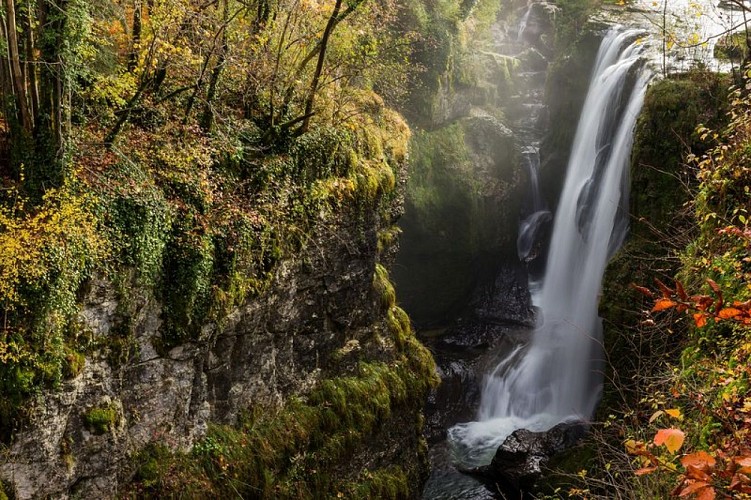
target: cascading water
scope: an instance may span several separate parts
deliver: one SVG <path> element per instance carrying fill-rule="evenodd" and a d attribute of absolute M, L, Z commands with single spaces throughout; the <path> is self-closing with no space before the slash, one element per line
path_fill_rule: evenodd
<path fill-rule="evenodd" d="M 524 14 L 521 18 L 517 34 L 517 40 L 521 40 L 527 27 L 532 12 L 533 6 L 531 2 L 527 8 Z"/>
<path fill-rule="evenodd" d="M 449 438 L 468 466 L 487 463 L 497 448 L 510 433 L 520 428 L 536 431 L 545 430 L 565 420 L 589 420 L 600 397 L 602 381 L 601 327 L 597 312 L 598 296 L 606 263 L 625 237 L 628 181 L 627 168 L 635 122 L 642 105 L 647 85 L 651 75 L 642 62 L 643 45 L 637 40 L 642 32 L 615 27 L 608 32 L 600 47 L 570 158 L 564 186 L 554 221 L 553 232 L 543 284 L 538 297 L 540 312 L 531 340 L 504 358 L 486 379 L 477 421 L 458 425 L 449 430 Z"/>
<path fill-rule="evenodd" d="M 527 211 L 527 215 L 522 219 L 517 240 L 517 250 L 520 261 L 527 261 L 532 259 L 536 256 L 534 250 L 535 243 L 538 241 L 538 235 L 542 227 L 549 222 L 552 216 L 546 206 L 540 191 L 539 180 L 539 148 L 536 146 L 529 146 L 523 153 L 530 181 L 529 209 Z"/>

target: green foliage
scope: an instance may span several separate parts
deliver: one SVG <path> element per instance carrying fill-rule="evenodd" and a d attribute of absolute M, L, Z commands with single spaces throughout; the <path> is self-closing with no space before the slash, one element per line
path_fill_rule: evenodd
<path fill-rule="evenodd" d="M 555 25 L 556 31 L 556 47 L 573 47 L 578 39 L 588 31 L 584 28 L 590 17 L 594 9 L 600 2 L 600 0 L 556 0 L 556 4 L 560 9 L 560 14 L 557 16 Z"/>
<path fill-rule="evenodd" d="M 0 427 L 8 439 L 30 397 L 82 373 L 89 355 L 114 366 L 127 365 L 138 349 L 135 332 L 144 302 L 162 308 L 162 326 L 154 346 L 160 353 L 185 342 L 204 341 L 203 332 L 220 333 L 227 315 L 250 299 L 266 292 L 281 262 L 297 255 L 315 232 L 346 214 L 390 226 L 411 132 L 402 118 L 384 104 L 400 98 L 409 65 L 394 23 L 395 3 L 347 2 L 326 49 L 319 87 L 311 84 L 330 10 L 314 2 L 273 2 L 253 7 L 230 0 L 197 7 L 194 2 L 142 2 L 140 19 L 129 2 L 43 1 L 35 5 L 59 7 L 35 28 L 40 50 L 29 63 L 45 92 L 39 105 L 46 120 L 36 133 L 13 140 L 18 160 L 29 150 L 27 178 L 19 166 L 17 182 L 7 177 L 0 205 L 0 309 L 4 320 L 0 338 Z M 174 454 L 157 444 L 137 454 L 139 491 L 212 498 L 235 495 L 257 496 L 256 484 L 269 497 L 295 497 L 318 490 L 400 497 L 417 483 L 416 472 L 375 464 L 356 477 L 336 477 L 342 463 L 403 411 L 415 450 L 419 445 L 418 415 L 428 386 L 436 381 L 432 357 L 415 338 L 405 312 L 398 308 L 386 271 L 379 265 L 373 284 L 374 324 L 345 343 L 340 358 L 352 372 L 337 364 L 336 355 L 313 392 L 289 400 L 275 415 L 264 408 L 250 409 L 254 416 L 236 427 L 217 427 L 189 454 Z M 79 311 L 100 281 L 114 285 L 119 303 L 110 330 L 95 335 L 87 330 Z M 457 3 L 447 0 L 418 12 L 439 40 L 461 17 Z M 119 425 L 120 407 L 113 405 L 89 409 L 81 417 L 92 433 L 109 433 Z M 482 0 L 462 13 L 490 21 L 493 1 Z M 387 252 L 398 232 L 393 228 L 379 231 L 378 252 Z M 371 238 L 375 228 L 364 227 L 356 237 Z M 454 18 L 447 23 L 429 17 L 438 13 Z M 315 97 L 311 116 L 300 114 Z M 450 49 L 445 55 L 444 68 L 451 66 Z"/>
<path fill-rule="evenodd" d="M 638 120 L 633 151 L 633 168 L 632 211 L 649 220 L 652 225 L 665 226 L 670 222 L 671 214 L 687 200 L 689 194 L 682 184 L 688 181 L 688 172 L 681 168 L 685 156 L 690 153 L 700 155 L 705 152 L 709 144 L 701 140 L 696 130 L 696 123 L 704 123 L 714 128 L 725 120 L 728 99 L 726 90 L 730 82 L 727 78 L 708 72 L 694 71 L 662 80 L 651 85 L 646 97 L 643 110 Z M 645 226 L 637 225 L 636 229 L 643 232 Z"/>
<path fill-rule="evenodd" d="M 119 419 L 119 414 L 117 406 L 113 405 L 110 405 L 105 407 L 96 407 L 89 410 L 83 415 L 84 424 L 89 431 L 99 435 L 113 431 L 117 426 Z"/>
<path fill-rule="evenodd" d="M 720 38 L 714 48 L 714 54 L 715 58 L 735 61 L 744 61 L 747 55 L 748 49 L 746 42 L 746 32 L 739 32 L 728 34 Z"/>

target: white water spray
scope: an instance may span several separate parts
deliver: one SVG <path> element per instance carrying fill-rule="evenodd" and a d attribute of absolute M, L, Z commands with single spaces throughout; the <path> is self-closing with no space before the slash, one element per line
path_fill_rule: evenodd
<path fill-rule="evenodd" d="M 636 119 L 642 106 L 647 85 L 651 76 L 641 63 L 643 46 L 637 41 L 641 31 L 612 28 L 601 44 L 571 153 L 565 182 L 554 221 L 553 232 L 543 285 L 539 295 L 540 314 L 529 344 L 518 348 L 503 360 L 486 378 L 477 422 L 458 425 L 449 430 L 450 440 L 463 451 L 469 465 L 487 463 L 496 449 L 510 433 L 519 428 L 537 431 L 548 429 L 560 422 L 590 419 L 600 397 L 602 382 L 602 353 L 600 320 L 597 314 L 598 297 L 607 261 L 623 240 L 627 226 L 628 164 Z"/>
<path fill-rule="evenodd" d="M 517 35 L 517 40 L 521 40 L 527 27 L 532 11 L 534 3 L 530 3 L 520 21 L 518 30 Z"/>

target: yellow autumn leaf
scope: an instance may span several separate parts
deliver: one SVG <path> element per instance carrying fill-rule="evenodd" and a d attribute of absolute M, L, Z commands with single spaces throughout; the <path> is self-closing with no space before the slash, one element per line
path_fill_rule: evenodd
<path fill-rule="evenodd" d="M 665 413 L 672 417 L 676 419 L 681 420 L 684 418 L 680 409 L 668 409 L 664 411 L 666 412 Z"/>

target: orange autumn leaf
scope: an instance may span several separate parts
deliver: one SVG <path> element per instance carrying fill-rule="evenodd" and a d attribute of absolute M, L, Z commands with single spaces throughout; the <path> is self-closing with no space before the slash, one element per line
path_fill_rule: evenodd
<path fill-rule="evenodd" d="M 685 468 L 694 467 L 703 470 L 712 469 L 716 464 L 715 458 L 705 451 L 699 451 L 685 456 L 681 459 L 681 463 Z"/>
<path fill-rule="evenodd" d="M 707 315 L 703 313 L 694 313 L 693 316 L 695 323 L 698 328 L 701 328 L 705 326 L 707 322 Z"/>
<path fill-rule="evenodd" d="M 658 446 L 664 445 L 670 453 L 676 453 L 681 447 L 685 439 L 685 434 L 680 429 L 669 428 L 671 429 L 662 429 L 657 432 L 654 438 L 654 444 Z"/>
<path fill-rule="evenodd" d="M 737 472 L 741 474 L 751 474 L 751 457 L 737 457 L 733 460 L 738 467 Z"/>
<path fill-rule="evenodd" d="M 716 496 L 715 489 L 711 486 L 707 486 L 699 491 L 697 495 L 697 500 L 715 500 Z"/>
<path fill-rule="evenodd" d="M 674 307 L 678 304 L 672 300 L 668 299 L 660 299 L 656 301 L 654 308 L 653 306 L 652 312 L 657 312 L 662 311 Z"/>
<path fill-rule="evenodd" d="M 730 308 L 724 308 L 719 311 L 718 316 L 722 319 L 731 319 L 736 317 L 742 314 L 742 311 L 736 308 L 728 307 Z"/>
<path fill-rule="evenodd" d="M 693 466 L 688 466 L 686 469 L 686 474 L 685 474 L 688 479 L 692 479 L 702 481 L 709 482 L 712 480 L 711 476 L 702 470 Z"/>
<path fill-rule="evenodd" d="M 646 468 L 641 468 L 634 471 L 634 475 L 640 476 L 649 474 L 653 472 L 658 468 L 656 467 L 644 467 Z"/>
<path fill-rule="evenodd" d="M 692 483 L 682 490 L 680 491 L 679 496 L 682 497 L 697 493 L 701 490 L 711 486 L 707 483 L 702 481 L 697 481 Z"/>

